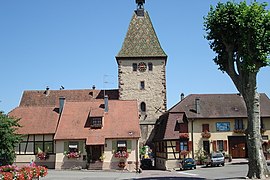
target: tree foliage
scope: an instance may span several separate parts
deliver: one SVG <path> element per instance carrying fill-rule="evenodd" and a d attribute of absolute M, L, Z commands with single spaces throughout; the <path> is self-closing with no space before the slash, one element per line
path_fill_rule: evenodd
<path fill-rule="evenodd" d="M 216 7 L 211 6 L 210 11 L 206 17 L 204 26 L 207 33 L 206 39 L 210 41 L 210 46 L 217 54 L 214 60 L 219 67 L 220 70 L 225 71 L 231 74 L 235 73 L 240 75 L 246 72 L 258 72 L 260 68 L 269 65 L 270 41 L 270 12 L 266 8 L 267 4 L 265 3 L 260 4 L 257 2 L 253 2 L 250 6 L 245 2 L 241 2 L 238 4 L 230 1 L 226 3 L 218 3 Z M 236 69 L 231 69 L 230 63 L 236 63 Z"/>
<path fill-rule="evenodd" d="M 14 150 L 16 145 L 20 142 L 21 138 L 20 136 L 16 134 L 16 129 L 20 126 L 18 122 L 20 120 L 11 118 L 1 112 L 0 113 L 0 164 L 2 165 L 6 165 L 11 164 L 14 162 L 15 158 L 15 152 Z"/>
<path fill-rule="evenodd" d="M 247 177 L 252 178 L 260 178 L 260 179 L 268 177 L 269 173 L 265 159 L 263 155 L 260 130 L 261 126 L 260 119 L 260 96 L 257 90 L 257 74 L 261 68 L 269 65 L 270 43 L 270 11 L 266 9 L 267 5 L 266 3 L 259 3 L 255 1 L 248 5 L 247 5 L 246 1 L 238 3 L 229 1 L 225 3 L 218 3 L 216 7 L 211 6 L 208 14 L 205 18 L 204 26 L 206 31 L 206 39 L 209 40 L 210 47 L 216 54 L 214 61 L 222 72 L 226 72 L 230 77 L 241 94 L 246 104 L 248 121 L 246 134 L 249 162 L 249 169 Z"/>

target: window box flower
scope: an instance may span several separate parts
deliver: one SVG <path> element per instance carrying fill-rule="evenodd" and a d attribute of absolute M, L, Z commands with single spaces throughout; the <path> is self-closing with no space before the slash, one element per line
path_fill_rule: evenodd
<path fill-rule="evenodd" d="M 80 152 L 64 152 L 65 156 L 68 158 L 80 158 L 81 156 Z"/>
<path fill-rule="evenodd" d="M 49 155 L 47 153 L 43 152 L 39 152 L 38 154 L 37 152 L 37 158 L 40 160 L 45 160 L 49 158 Z"/>
<path fill-rule="evenodd" d="M 179 133 L 179 138 L 182 139 L 188 139 L 189 138 L 189 134 L 187 133 Z"/>
<path fill-rule="evenodd" d="M 234 129 L 233 132 L 239 134 L 244 134 L 245 133 L 245 129 Z"/>
<path fill-rule="evenodd" d="M 128 158 L 129 156 L 129 154 L 125 151 L 121 151 L 123 152 L 119 151 L 114 153 L 114 157 L 119 158 Z"/>
<path fill-rule="evenodd" d="M 209 131 L 205 131 L 201 133 L 202 138 L 210 138 L 211 137 L 211 133 Z"/>

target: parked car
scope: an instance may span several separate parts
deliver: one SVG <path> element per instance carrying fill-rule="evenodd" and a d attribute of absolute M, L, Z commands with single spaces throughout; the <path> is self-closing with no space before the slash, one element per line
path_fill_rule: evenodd
<path fill-rule="evenodd" d="M 196 169 L 196 161 L 194 159 L 190 158 L 186 158 L 182 160 L 179 162 L 179 164 L 180 170 L 187 169 Z"/>
<path fill-rule="evenodd" d="M 225 164 L 225 160 L 224 155 L 220 152 L 215 152 L 211 153 L 205 161 L 204 164 L 207 166 L 220 166 L 220 165 L 224 166 Z"/>

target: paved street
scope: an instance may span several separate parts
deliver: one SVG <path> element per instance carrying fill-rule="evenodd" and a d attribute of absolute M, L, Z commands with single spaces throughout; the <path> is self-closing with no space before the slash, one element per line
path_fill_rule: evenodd
<path fill-rule="evenodd" d="M 44 178 L 40 180 L 63 180 L 61 179 L 70 180 L 88 180 L 101 179 L 105 180 L 116 179 L 130 179 L 157 180 L 168 179 L 172 180 L 181 179 L 192 179 L 196 180 L 205 179 L 217 180 L 228 179 L 245 179 L 245 175 L 247 174 L 247 170 L 248 168 L 247 164 L 235 163 L 230 164 L 226 164 L 225 167 L 208 167 L 198 166 L 196 170 L 175 171 L 169 172 L 170 171 L 150 170 L 143 170 L 143 172 L 139 174 L 128 172 L 122 171 L 124 172 L 118 171 L 111 172 L 105 171 L 90 171 L 86 170 L 78 171 L 66 170 L 61 171 L 49 170 L 49 174 Z"/>

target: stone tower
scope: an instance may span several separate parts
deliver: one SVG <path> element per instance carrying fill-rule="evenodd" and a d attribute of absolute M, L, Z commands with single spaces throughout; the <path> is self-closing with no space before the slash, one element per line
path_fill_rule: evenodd
<path fill-rule="evenodd" d="M 125 38 L 121 49 L 116 57 L 118 65 L 119 97 L 122 100 L 132 100 L 136 99 L 138 103 L 141 131 L 141 142 L 146 142 L 151 139 L 150 135 L 156 121 L 162 113 L 166 111 L 166 66 L 167 56 L 161 47 L 148 13 L 143 7 L 145 0 L 136 0 L 137 8 L 133 15 Z"/>

